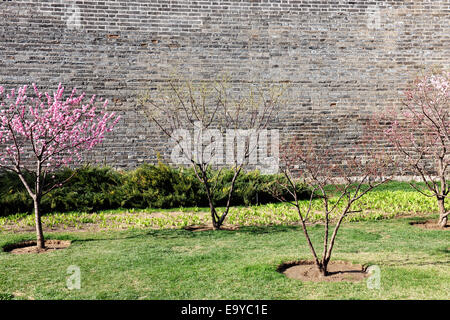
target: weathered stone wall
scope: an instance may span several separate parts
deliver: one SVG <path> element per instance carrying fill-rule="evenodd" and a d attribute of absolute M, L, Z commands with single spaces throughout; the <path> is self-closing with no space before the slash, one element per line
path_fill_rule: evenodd
<path fill-rule="evenodd" d="M 200 1 L 188 0 L 112 1 L 86 0 L 4 1 L 0 2 L 0 83 L 8 88 L 35 82 L 42 88 L 56 88 L 59 82 L 70 88 L 74 86 L 111 100 L 111 110 L 116 110 L 123 116 L 120 125 L 93 157 L 119 167 L 133 167 L 143 162 L 154 162 L 158 151 L 168 160 L 171 148 L 167 139 L 146 118 L 136 103 L 136 95 L 147 87 L 164 80 L 173 68 L 193 79 L 210 79 L 219 74 L 228 74 L 236 84 L 257 80 L 291 83 L 289 92 L 292 103 L 280 112 L 280 119 L 271 128 L 280 128 L 282 139 L 295 132 L 317 135 L 326 130 L 339 131 L 336 137 L 352 138 L 359 126 L 338 127 L 344 118 L 363 119 L 372 111 L 398 103 L 399 92 L 422 68 L 434 65 L 448 68 L 450 53 L 450 1 L 440 0 L 407 1 L 347 0 L 240 0 Z"/>

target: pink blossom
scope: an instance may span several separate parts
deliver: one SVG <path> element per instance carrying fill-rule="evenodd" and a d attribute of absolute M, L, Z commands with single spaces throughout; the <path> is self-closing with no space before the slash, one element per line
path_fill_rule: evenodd
<path fill-rule="evenodd" d="M 113 113 L 106 113 L 107 100 L 103 105 L 101 110 L 97 111 L 95 104 L 95 94 L 87 103 L 83 101 L 86 94 L 76 95 L 76 89 L 72 90 L 71 95 L 63 101 L 64 89 L 61 83 L 53 94 L 42 93 L 35 84 L 32 84 L 34 97 L 27 97 L 27 86 L 11 90 L 9 94 L 4 95 L 5 89 L 0 85 L 0 143 L 6 147 L 0 149 L 0 164 L 5 168 L 8 161 L 13 168 L 24 165 L 21 161 L 23 150 L 32 150 L 32 156 L 44 166 L 54 169 L 64 165 L 68 165 L 73 162 L 74 158 L 81 160 L 83 152 L 90 150 L 103 141 L 105 134 L 111 131 L 120 119 Z"/>

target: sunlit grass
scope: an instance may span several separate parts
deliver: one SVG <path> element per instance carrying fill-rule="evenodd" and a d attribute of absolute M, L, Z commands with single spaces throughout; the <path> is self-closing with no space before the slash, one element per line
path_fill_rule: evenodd
<path fill-rule="evenodd" d="M 450 271 L 449 249 L 450 237 L 448 231 L 425 230 L 409 225 L 410 218 L 345 223 L 338 238 L 333 259 L 368 265 L 378 265 L 381 270 L 381 285 L 379 289 L 368 289 L 366 282 L 312 283 L 289 279 L 275 270 L 279 263 L 297 259 L 312 259 L 299 226 L 288 226 L 242 227 L 236 231 L 212 231 L 194 232 L 176 229 L 168 230 L 137 230 L 89 232 L 62 232 L 49 234 L 50 238 L 72 240 L 72 245 L 67 249 L 44 254 L 15 255 L 0 251 L 0 299 L 301 299 L 449 299 Z M 81 269 L 81 290 L 67 290 L 66 283 L 68 277 L 67 268 L 73 264 Z M 33 239 L 34 233 L 4 233 L 0 234 L 0 246 L 23 240 Z M 312 241 L 318 245 L 322 242 L 323 225 L 311 226 Z"/>
<path fill-rule="evenodd" d="M 275 271 L 279 263 L 296 259 L 311 259 L 310 254 L 299 226 L 297 212 L 290 205 L 281 203 L 247 207 L 232 207 L 226 222 L 241 227 L 236 231 L 211 231 L 193 232 L 179 229 L 184 226 L 210 223 L 208 208 L 191 208 L 130 210 L 120 209 L 90 213 L 80 212 L 56 213 L 42 216 L 47 238 L 67 239 L 73 241 L 69 249 L 38 255 L 14 255 L 0 251 L 0 299 L 267 299 L 448 299 L 450 282 L 449 233 L 443 230 L 425 230 L 409 225 L 410 221 L 424 218 L 389 219 L 406 215 L 436 218 L 437 207 L 434 199 L 425 197 L 411 189 L 407 184 L 395 182 L 382 187 L 361 199 L 353 209 L 362 211 L 350 215 L 339 234 L 333 259 L 369 265 L 376 264 L 381 268 L 381 286 L 379 290 L 368 289 L 364 281 L 357 283 L 309 283 L 288 279 Z M 34 238 L 34 220 L 32 215 L 18 214 L 0 219 L 0 246 Z M 70 291 L 65 287 L 68 265 L 78 265 L 82 272 L 82 289 Z M 314 199 L 312 207 L 311 222 L 319 222 L 323 219 L 321 199 Z M 318 224 L 309 228 L 313 242 L 321 245 L 324 226 Z M 301 201 L 301 207 L 305 210 L 309 202 Z M 76 230 L 89 232 L 71 232 Z"/>

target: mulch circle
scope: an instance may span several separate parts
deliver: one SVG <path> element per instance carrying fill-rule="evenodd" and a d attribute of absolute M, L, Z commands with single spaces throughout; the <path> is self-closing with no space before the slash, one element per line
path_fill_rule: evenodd
<path fill-rule="evenodd" d="M 426 221 L 418 221 L 410 222 L 409 224 L 413 226 L 419 227 L 423 229 L 432 230 L 442 230 L 446 231 L 450 230 L 450 225 L 447 224 L 444 228 L 438 226 L 437 224 L 437 220 L 428 220 Z"/>
<path fill-rule="evenodd" d="M 284 274 L 289 278 L 303 281 L 322 282 L 320 281 L 329 282 L 337 282 L 344 281 L 357 282 L 362 280 L 370 275 L 364 266 L 343 261 L 330 261 L 328 267 L 329 275 L 323 276 L 318 270 L 313 260 L 311 261 L 299 260 L 301 261 L 293 261 L 284 263 L 278 266 L 277 271 Z"/>
<path fill-rule="evenodd" d="M 45 249 L 38 250 L 36 241 L 26 241 L 8 245 L 4 246 L 3 250 L 12 254 L 17 254 L 40 253 L 44 253 L 57 250 L 64 249 L 70 246 L 71 241 L 65 240 L 45 240 Z"/>

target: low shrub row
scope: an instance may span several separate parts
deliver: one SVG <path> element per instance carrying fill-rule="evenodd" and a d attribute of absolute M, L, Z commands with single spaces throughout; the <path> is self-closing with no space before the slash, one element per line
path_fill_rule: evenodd
<path fill-rule="evenodd" d="M 80 211 L 91 212 L 101 210 L 123 208 L 164 208 L 204 206 L 209 206 L 204 186 L 198 180 L 193 169 L 175 168 L 160 163 L 156 165 L 143 165 L 134 170 L 126 171 L 120 171 L 107 167 L 95 167 L 89 166 L 78 169 L 73 178 L 66 184 L 60 188 L 54 190 L 43 198 L 41 204 L 43 213 L 55 212 Z M 236 182 L 232 205 L 250 205 L 277 202 L 268 190 L 278 186 L 277 179 L 283 179 L 282 175 L 262 175 L 257 170 L 240 174 Z M 0 176 L 0 216 L 4 216 L 17 213 L 32 212 L 32 202 L 18 177 L 14 173 L 2 172 Z M 223 170 L 219 172 L 211 172 L 212 176 L 217 176 L 217 180 L 213 182 L 218 191 L 215 195 L 215 201 L 218 206 L 225 205 L 226 197 L 229 190 L 233 174 L 233 170 Z M 65 169 L 54 173 L 51 177 L 51 183 L 63 181 L 74 173 L 71 169 Z M 304 185 L 297 186 L 304 197 L 309 197 L 310 193 Z M 289 194 L 280 188 L 278 194 L 288 198 Z"/>

